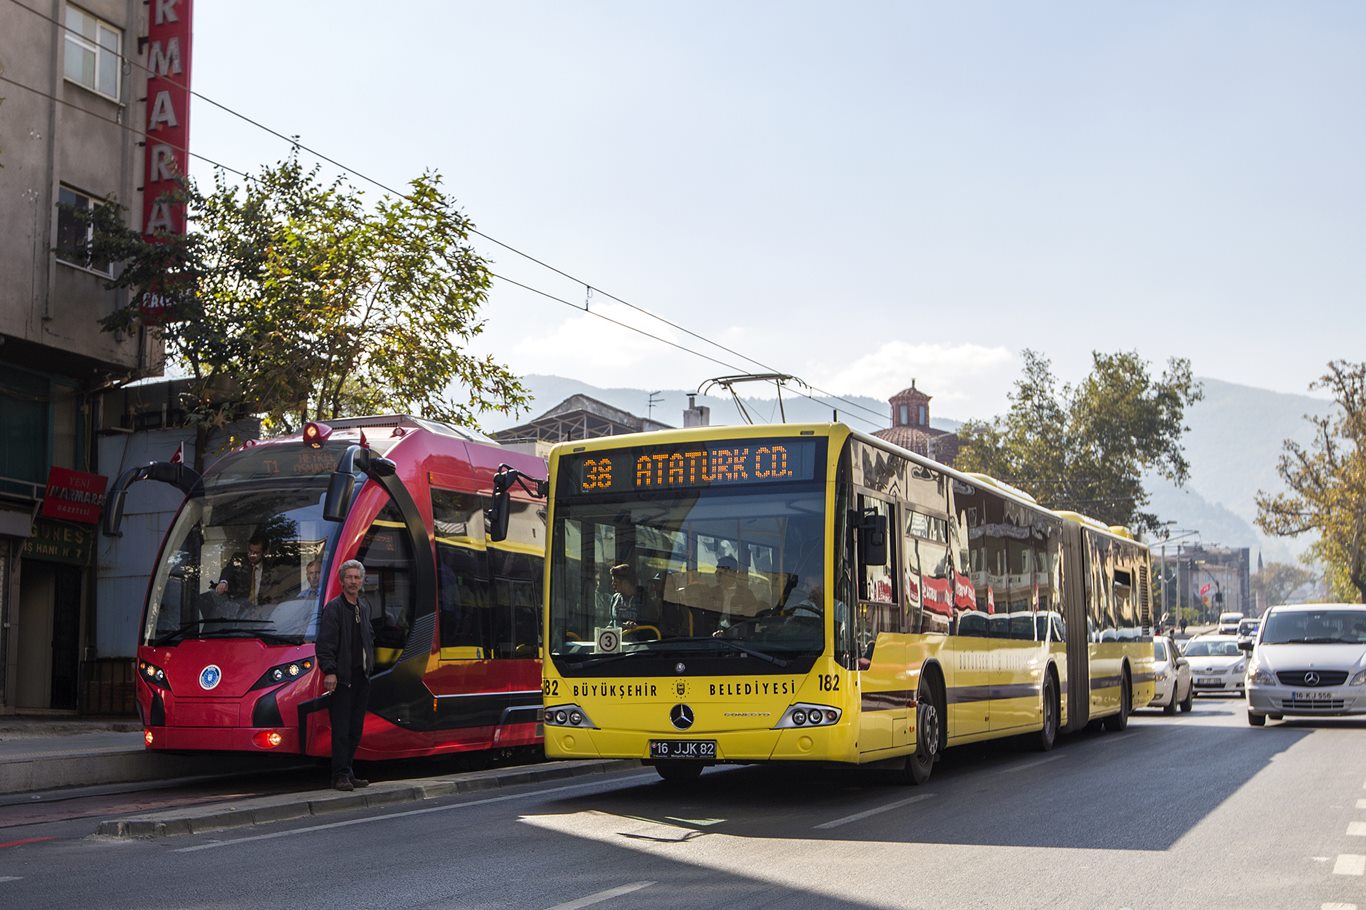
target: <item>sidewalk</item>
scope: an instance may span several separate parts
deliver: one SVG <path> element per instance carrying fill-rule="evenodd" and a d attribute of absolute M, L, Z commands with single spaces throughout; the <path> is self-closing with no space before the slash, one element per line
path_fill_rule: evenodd
<path fill-rule="evenodd" d="M 140 725 L 135 718 L 90 718 L 70 716 L 37 717 L 0 715 L 0 795 L 96 785 L 152 781 L 259 771 L 274 771 L 298 762 L 284 757 L 230 754 L 182 755 L 146 752 Z"/>

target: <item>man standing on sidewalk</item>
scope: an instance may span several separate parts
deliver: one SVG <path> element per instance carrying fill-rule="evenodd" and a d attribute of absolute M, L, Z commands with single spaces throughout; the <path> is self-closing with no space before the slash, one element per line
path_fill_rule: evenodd
<path fill-rule="evenodd" d="M 361 737 L 368 701 L 369 675 L 374 665 L 373 634 L 369 605 L 360 592 L 366 574 L 363 564 L 357 560 L 346 560 L 338 571 L 343 593 L 327 602 L 321 612 L 316 647 L 319 666 L 324 675 L 323 688 L 332 695 L 329 708 L 332 736 L 332 785 L 336 790 L 348 791 L 369 785 L 369 781 L 356 778 L 352 764 Z"/>

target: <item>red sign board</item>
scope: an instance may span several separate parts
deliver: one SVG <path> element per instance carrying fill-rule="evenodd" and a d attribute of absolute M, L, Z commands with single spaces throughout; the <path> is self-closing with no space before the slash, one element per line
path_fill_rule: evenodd
<path fill-rule="evenodd" d="M 39 514 L 43 517 L 66 521 L 97 525 L 100 519 L 108 478 L 103 475 L 51 466 L 45 496 Z"/>
<path fill-rule="evenodd" d="M 1209 583 L 1204 583 L 1199 589 L 1199 594 L 1202 596 L 1208 594 L 1211 589 L 1212 585 Z"/>
<path fill-rule="evenodd" d="M 185 203 L 171 197 L 181 191 L 188 168 L 192 18 L 193 0 L 148 0 L 147 67 L 146 133 L 142 223 L 144 237 L 153 242 L 171 235 L 184 235 L 186 230 Z M 164 304 L 157 288 L 149 288 L 142 309 L 145 320 L 154 324 L 164 317 Z"/>

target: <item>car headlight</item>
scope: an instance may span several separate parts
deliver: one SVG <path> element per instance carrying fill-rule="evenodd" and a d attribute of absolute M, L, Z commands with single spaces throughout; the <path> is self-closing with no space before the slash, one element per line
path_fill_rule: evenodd
<path fill-rule="evenodd" d="M 1254 664 L 1249 667 L 1248 681 L 1252 684 L 1257 685 L 1276 685 L 1277 681 L 1271 669 L 1265 665 L 1259 664 Z"/>
<path fill-rule="evenodd" d="M 1234 674 L 1243 673 L 1247 668 L 1247 662 L 1245 659 L 1240 661 L 1231 667 L 1230 672 Z"/>
<path fill-rule="evenodd" d="M 1349 685 L 1356 686 L 1366 685 L 1366 669 L 1363 669 L 1354 674 L 1349 681 Z"/>

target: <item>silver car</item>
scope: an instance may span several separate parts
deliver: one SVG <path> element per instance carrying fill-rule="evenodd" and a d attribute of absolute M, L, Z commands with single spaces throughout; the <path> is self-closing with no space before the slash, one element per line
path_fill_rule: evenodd
<path fill-rule="evenodd" d="M 1256 639 L 1241 646 L 1252 653 L 1247 672 L 1248 721 L 1255 726 L 1264 726 L 1268 717 L 1279 719 L 1284 715 L 1317 716 L 1366 714 L 1366 606 L 1346 604 L 1305 604 L 1275 606 L 1266 613 Z"/>
<path fill-rule="evenodd" d="M 1187 642 L 1184 655 L 1189 662 L 1194 682 L 1194 690 L 1197 695 L 1226 694 L 1243 695 L 1247 658 L 1239 648 L 1237 638 L 1232 635 L 1204 635 Z"/>
<path fill-rule="evenodd" d="M 1154 640 L 1154 659 L 1153 668 L 1156 685 L 1154 698 L 1148 705 L 1162 707 L 1167 714 L 1175 714 L 1178 708 L 1185 713 L 1191 711 L 1193 704 L 1193 687 L 1189 661 L 1183 657 L 1172 639 L 1166 636 L 1156 636 Z"/>

